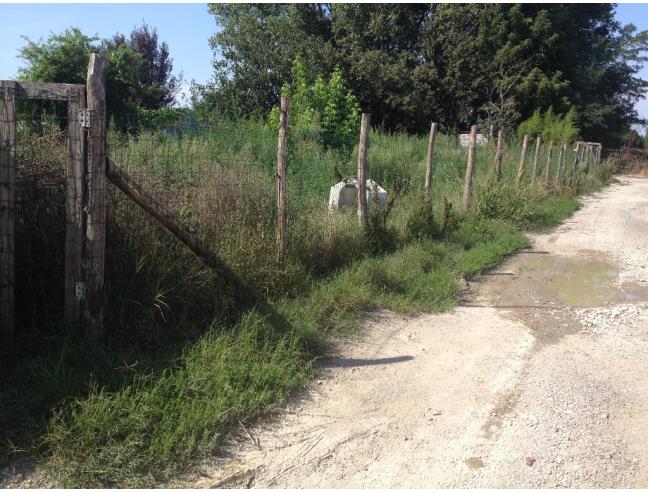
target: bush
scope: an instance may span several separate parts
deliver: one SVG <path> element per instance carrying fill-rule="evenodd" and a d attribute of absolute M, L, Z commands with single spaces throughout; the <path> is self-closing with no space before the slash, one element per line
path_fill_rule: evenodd
<path fill-rule="evenodd" d="M 524 188 L 508 183 L 498 183 L 494 178 L 490 178 L 485 185 L 476 194 L 476 199 L 474 203 L 474 214 L 481 217 L 489 219 L 498 219 L 508 221 L 519 227 L 524 227 L 529 224 L 532 218 L 532 207 L 533 203 L 541 198 L 538 193 L 529 188 Z"/>
<path fill-rule="evenodd" d="M 406 222 L 404 236 L 404 240 L 407 242 L 418 239 L 439 237 L 440 233 L 440 229 L 434 220 L 433 203 L 428 197 L 423 197 L 419 206 L 413 210 Z"/>

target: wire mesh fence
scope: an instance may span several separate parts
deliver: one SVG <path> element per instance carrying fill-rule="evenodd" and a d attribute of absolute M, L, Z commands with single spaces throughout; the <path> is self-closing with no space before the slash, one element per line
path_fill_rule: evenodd
<path fill-rule="evenodd" d="M 263 295 L 287 295 L 298 292 L 305 277 L 330 272 L 368 251 L 354 207 L 333 212 L 329 208 L 330 188 L 344 178 L 356 176 L 358 168 L 358 135 L 326 135 L 316 129 L 289 128 L 288 139 L 288 215 L 287 264 L 278 265 L 276 241 L 278 129 L 263 120 L 203 121 L 187 113 L 165 122 L 144 122 L 135 115 L 112 114 L 107 133 L 107 156 L 120 175 L 127 176 L 141 200 L 137 203 L 118 189 L 70 167 L 73 153 L 93 155 L 93 133 L 78 128 L 84 125 L 82 107 L 68 115 L 69 108 L 57 101 L 27 102 L 18 105 L 16 151 L 17 180 L 16 273 L 18 323 L 25 330 L 59 326 L 63 319 L 64 291 L 75 256 L 66 258 L 71 235 L 89 232 L 79 231 L 74 206 L 89 207 L 97 192 L 107 194 L 106 207 L 97 214 L 99 227 L 105 215 L 106 317 L 123 326 L 138 324 L 142 316 L 164 322 L 172 315 L 190 318 L 198 311 L 206 319 L 224 306 L 216 291 L 223 288 L 203 264 L 187 261 L 187 253 L 165 224 L 141 209 L 151 207 L 214 254 Z M 402 229 L 421 204 L 425 182 L 428 145 L 427 137 L 371 131 L 369 137 L 366 175 L 397 199 L 392 220 Z M 447 201 L 461 207 L 468 151 L 455 134 L 438 133 L 434 147 L 431 201 L 441 211 Z M 560 158 L 556 147 L 551 155 L 545 142 L 537 152 L 532 144 L 525 151 L 523 183 L 541 185 L 568 171 L 569 157 Z M 495 141 L 484 141 L 475 148 L 475 189 L 482 187 L 494 176 Z M 519 143 L 513 139 L 504 149 L 502 183 L 516 183 L 522 155 Z M 91 245 L 84 244 L 84 263 L 96 262 Z M 195 295 L 202 288 L 203 297 Z"/>
<path fill-rule="evenodd" d="M 15 239 L 15 275 L 16 323 L 24 331 L 32 331 L 61 322 L 64 306 L 65 223 L 65 187 L 68 132 L 67 128 L 68 118 L 66 104 L 55 101 L 18 101 L 16 115 L 16 140 L 15 155 L 16 177 L 15 186 L 16 208 Z"/>

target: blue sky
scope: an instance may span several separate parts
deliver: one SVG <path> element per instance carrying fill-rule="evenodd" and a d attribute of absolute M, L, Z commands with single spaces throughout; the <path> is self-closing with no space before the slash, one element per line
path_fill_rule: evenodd
<path fill-rule="evenodd" d="M 144 21 L 157 29 L 160 39 L 168 42 L 176 73 L 182 71 L 186 89 L 193 79 L 202 83 L 210 80 L 212 73 L 212 54 L 208 42 L 209 37 L 215 33 L 216 26 L 213 16 L 208 14 L 206 4 L 0 4 L 0 18 L 3 24 L 0 33 L 0 79 L 14 78 L 22 62 L 16 57 L 18 49 L 24 45 L 22 34 L 33 40 L 45 39 L 52 32 L 58 33 L 71 26 L 78 27 L 86 34 L 108 37 L 118 32 L 127 33 Z M 616 17 L 623 23 L 633 23 L 641 30 L 648 29 L 648 4 L 618 4 Z M 648 118 L 648 98 L 644 98 L 636 107 L 643 117 Z M 648 79 L 648 67 L 643 68 L 642 77 Z"/>

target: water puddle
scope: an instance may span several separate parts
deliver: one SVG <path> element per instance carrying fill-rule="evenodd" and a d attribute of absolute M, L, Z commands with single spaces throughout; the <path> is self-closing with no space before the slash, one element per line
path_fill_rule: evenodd
<path fill-rule="evenodd" d="M 644 298 L 643 293 L 631 288 L 620 288 L 613 283 L 619 273 L 615 267 L 605 262 L 595 259 L 581 259 L 552 256 L 548 255 L 531 260 L 527 264 L 525 270 L 533 271 L 536 278 L 543 284 L 542 288 L 547 294 L 568 307 L 587 308 L 604 306 L 612 303 L 635 302 Z"/>
<path fill-rule="evenodd" d="M 519 255 L 504 264 L 487 279 L 479 297 L 474 301 L 477 305 L 481 302 L 491 307 L 500 308 L 514 319 L 521 319 L 533 332 L 539 347 L 555 343 L 567 335 L 577 333 L 582 329 L 581 323 L 570 311 L 574 308 L 589 308 L 604 307 L 617 304 L 642 302 L 648 299 L 648 287 L 626 283 L 617 284 L 619 269 L 586 251 L 581 257 L 571 257 L 548 254 Z M 485 429 L 486 433 L 497 434 L 496 418 L 492 431 Z"/>

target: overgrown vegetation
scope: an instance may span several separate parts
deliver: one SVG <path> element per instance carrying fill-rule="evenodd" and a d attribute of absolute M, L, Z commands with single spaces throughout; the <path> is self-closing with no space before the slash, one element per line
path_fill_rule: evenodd
<path fill-rule="evenodd" d="M 289 392 L 307 381 L 313 361 L 324 352 L 327 338 L 356 332 L 367 310 L 386 308 L 405 313 L 446 310 L 457 303 L 457 277 L 477 275 L 528 242 L 521 230 L 554 226 L 578 206 L 576 195 L 597 189 L 610 179 L 608 164 L 549 188 L 525 178 L 521 189 L 514 186 L 519 147 L 511 143 L 504 157 L 504 174 L 500 185 L 492 179 L 492 145 L 477 148 L 474 207 L 468 212 L 460 208 L 466 153 L 450 136 L 438 135 L 435 156 L 435 176 L 430 199 L 422 197 L 427 140 L 418 136 L 371 131 L 367 173 L 395 197 L 388 210 L 372 204 L 368 230 L 360 230 L 354 209 L 329 213 L 326 200 L 337 171 L 352 176 L 358 150 L 331 148 L 311 133 L 291 133 L 289 163 L 290 238 L 287 266 L 280 269 L 275 262 L 274 205 L 275 132 L 262 121 L 242 120 L 189 128 L 185 133 L 160 132 L 111 133 L 111 156 L 158 196 L 232 267 L 239 279 L 267 301 L 276 316 L 266 317 L 259 308 L 241 312 L 223 281 L 113 188 L 108 216 L 106 342 L 95 346 L 50 320 L 46 326 L 34 319 L 17 350 L 3 357 L 0 424 L 5 460 L 19 458 L 23 452 L 43 458 L 43 466 L 64 486 L 150 486 L 185 468 L 194 460 L 216 450 L 230 429 L 281 403 Z M 63 142 L 44 139 L 31 144 L 30 153 L 17 153 L 25 172 L 50 157 L 49 166 L 62 168 L 66 152 L 52 153 L 51 148 L 62 148 Z M 40 222 L 57 223 L 63 203 L 41 210 Z M 60 266 L 43 264 L 43 273 L 56 275 Z M 45 333 L 52 335 L 48 344 L 32 344 Z"/>

